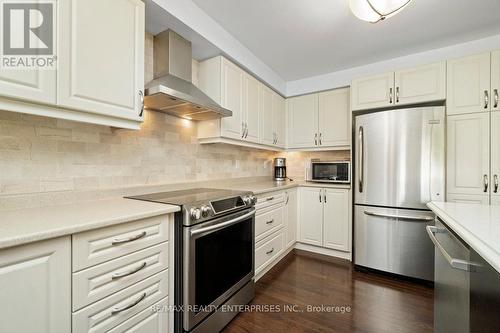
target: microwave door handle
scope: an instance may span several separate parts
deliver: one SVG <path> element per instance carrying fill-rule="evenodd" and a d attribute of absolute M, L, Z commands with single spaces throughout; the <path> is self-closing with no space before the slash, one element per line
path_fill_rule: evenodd
<path fill-rule="evenodd" d="M 229 226 L 237 223 L 242 221 L 255 214 L 255 209 L 252 209 L 251 211 L 241 216 L 231 220 L 218 224 L 190 231 L 190 235 L 192 236 L 203 233 L 216 230 L 222 229 Z"/>
<path fill-rule="evenodd" d="M 363 177 L 364 163 L 364 131 L 363 126 L 359 126 L 358 139 L 358 181 L 359 179 L 358 188 L 360 193 L 364 192 L 363 191 L 364 181 Z"/>

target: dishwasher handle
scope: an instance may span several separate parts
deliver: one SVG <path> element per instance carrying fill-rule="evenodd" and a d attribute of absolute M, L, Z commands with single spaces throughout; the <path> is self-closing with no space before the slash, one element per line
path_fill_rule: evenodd
<path fill-rule="evenodd" d="M 437 249 L 439 250 L 451 267 L 461 270 L 466 271 L 472 272 L 477 271 L 477 268 L 481 266 L 476 263 L 469 261 L 461 259 L 453 258 L 444 248 L 441 243 L 440 244 L 435 235 L 435 234 L 440 233 L 445 233 L 449 232 L 445 229 L 434 226 L 426 226 L 426 230 L 431 240 L 434 244 Z"/>

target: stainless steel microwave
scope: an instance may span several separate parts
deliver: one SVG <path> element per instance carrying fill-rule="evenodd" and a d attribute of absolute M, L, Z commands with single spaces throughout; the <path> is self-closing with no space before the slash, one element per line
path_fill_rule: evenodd
<path fill-rule="evenodd" d="M 314 182 L 339 183 L 350 183 L 351 179 L 350 174 L 350 161 L 311 161 L 310 169 L 309 170 L 307 180 Z"/>

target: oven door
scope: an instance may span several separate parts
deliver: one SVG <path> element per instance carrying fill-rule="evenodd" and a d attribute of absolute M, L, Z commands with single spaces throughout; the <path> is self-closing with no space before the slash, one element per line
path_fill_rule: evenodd
<path fill-rule="evenodd" d="M 186 306 L 184 313 L 183 325 L 185 330 L 189 331 L 206 317 L 218 306 L 222 304 L 231 296 L 254 277 L 254 233 L 255 209 L 251 208 L 190 227 L 184 228 L 184 288 L 183 301 Z"/>

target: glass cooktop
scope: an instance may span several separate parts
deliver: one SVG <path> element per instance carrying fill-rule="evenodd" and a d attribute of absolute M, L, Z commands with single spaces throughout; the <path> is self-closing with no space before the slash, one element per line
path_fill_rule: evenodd
<path fill-rule="evenodd" d="M 147 194 L 136 196 L 130 196 L 125 198 L 147 201 L 168 204 L 183 206 L 184 205 L 192 205 L 196 203 L 206 203 L 217 200 L 245 195 L 249 193 L 249 192 L 237 190 L 230 190 L 206 188 L 195 188 L 197 189 L 180 190 Z"/>

